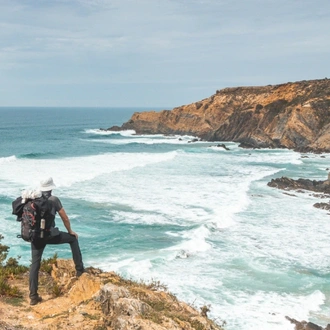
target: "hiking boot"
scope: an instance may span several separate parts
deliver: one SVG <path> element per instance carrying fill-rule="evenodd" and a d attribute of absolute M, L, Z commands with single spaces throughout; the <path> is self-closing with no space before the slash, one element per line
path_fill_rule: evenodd
<path fill-rule="evenodd" d="M 42 301 L 42 297 L 40 296 L 35 297 L 37 298 L 31 298 L 30 301 L 30 305 L 35 305 L 41 302 Z"/>

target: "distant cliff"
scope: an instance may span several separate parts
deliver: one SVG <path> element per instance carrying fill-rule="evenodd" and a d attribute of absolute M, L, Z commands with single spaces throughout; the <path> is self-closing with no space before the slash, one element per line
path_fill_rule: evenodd
<path fill-rule="evenodd" d="M 134 113 L 130 120 L 122 125 L 121 129 L 133 129 L 139 134 L 186 134 L 193 135 L 208 141 L 232 141 L 237 142 L 246 147 L 255 148 L 287 148 L 299 151 L 330 152 L 330 79 L 326 79 L 304 81 L 258 87 L 246 87 L 226 88 L 218 91 L 210 97 L 194 103 L 159 112 L 152 111 Z"/>

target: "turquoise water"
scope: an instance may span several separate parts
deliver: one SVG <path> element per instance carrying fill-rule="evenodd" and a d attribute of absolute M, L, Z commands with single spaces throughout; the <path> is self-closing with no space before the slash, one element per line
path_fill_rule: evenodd
<path fill-rule="evenodd" d="M 284 176 L 322 180 L 326 179 L 330 155 L 308 155 L 308 159 L 288 150 L 248 150 L 239 148 L 236 143 L 225 142 L 230 151 L 216 147 L 216 143 L 203 142 L 189 143 L 193 137 L 164 136 L 158 135 L 147 136 L 135 135 L 133 131 L 119 132 L 105 132 L 98 129 L 121 124 L 129 119 L 132 113 L 145 109 L 0 108 L 0 232 L 4 237 L 4 243 L 10 246 L 10 256 L 21 255 L 21 261 L 28 265 L 30 260 L 29 245 L 16 238 L 20 228 L 11 214 L 11 201 L 20 194 L 20 189 L 36 187 L 42 178 L 52 176 L 57 186 L 53 193 L 60 197 L 71 220 L 73 229 L 78 233 L 85 264 L 107 270 L 113 270 L 126 277 L 139 280 L 159 280 L 181 299 L 198 307 L 211 304 L 211 318 L 228 321 L 226 329 L 294 329 L 284 316 L 312 321 L 324 326 L 329 322 L 330 277 L 329 216 L 326 211 L 314 208 L 313 204 L 321 201 L 307 192 L 289 195 L 266 185 L 272 178 Z M 45 257 L 58 253 L 59 257 L 70 258 L 68 246 L 48 246 L 45 251 Z M 56 223 L 63 229 L 61 222 L 58 218 Z"/>

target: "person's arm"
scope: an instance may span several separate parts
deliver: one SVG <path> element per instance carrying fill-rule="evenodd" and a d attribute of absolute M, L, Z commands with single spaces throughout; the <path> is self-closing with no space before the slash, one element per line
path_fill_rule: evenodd
<path fill-rule="evenodd" d="M 65 208 L 61 208 L 58 212 L 63 222 L 63 223 L 69 234 L 74 235 L 78 240 L 78 234 L 73 231 L 72 232 L 70 221 L 64 209 Z"/>

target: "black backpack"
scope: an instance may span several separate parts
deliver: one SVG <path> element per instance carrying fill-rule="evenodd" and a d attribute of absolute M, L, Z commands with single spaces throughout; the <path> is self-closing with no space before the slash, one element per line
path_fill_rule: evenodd
<path fill-rule="evenodd" d="M 44 239 L 50 236 L 50 230 L 54 223 L 55 213 L 53 216 L 52 208 L 52 204 L 46 197 L 42 196 L 38 198 L 23 200 L 22 197 L 18 197 L 17 199 L 12 202 L 12 214 L 17 216 L 17 221 L 21 222 L 21 234 L 16 236 L 26 241 L 31 242 L 35 241 L 37 239 Z"/>

